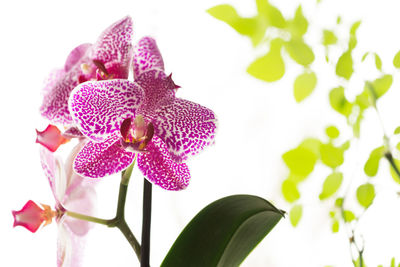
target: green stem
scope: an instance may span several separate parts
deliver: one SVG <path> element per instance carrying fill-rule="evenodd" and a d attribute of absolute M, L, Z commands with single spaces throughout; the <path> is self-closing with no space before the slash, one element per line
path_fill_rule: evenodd
<path fill-rule="evenodd" d="M 66 215 L 70 217 L 72 217 L 78 219 L 87 221 L 96 223 L 101 224 L 108 226 L 110 226 L 113 222 L 113 220 L 108 220 L 86 215 L 70 211 L 66 211 Z"/>
<path fill-rule="evenodd" d="M 131 231 L 125 220 L 121 220 L 117 225 L 117 228 L 122 232 L 127 240 L 130 244 L 134 250 L 136 255 L 140 262 L 141 256 L 141 247 L 134 235 Z"/>
<path fill-rule="evenodd" d="M 400 171 L 395 162 L 393 156 L 390 151 L 386 153 L 385 152 L 385 157 L 389 162 L 393 169 L 396 173 L 399 179 L 400 179 Z"/>
<path fill-rule="evenodd" d="M 142 230 L 142 238 L 141 261 L 141 267 L 149 267 L 150 249 L 150 229 L 151 223 L 152 189 L 152 184 L 146 179 L 144 179 L 143 200 L 143 207 Z"/>

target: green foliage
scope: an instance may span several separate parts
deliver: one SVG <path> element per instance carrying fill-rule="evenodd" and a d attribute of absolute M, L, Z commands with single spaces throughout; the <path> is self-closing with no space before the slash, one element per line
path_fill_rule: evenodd
<path fill-rule="evenodd" d="M 367 184 L 360 185 L 357 189 L 356 195 L 358 200 L 359 204 L 365 208 L 368 208 L 372 203 L 375 197 L 375 189 L 373 185 L 369 183 L 365 183 Z"/>
<path fill-rule="evenodd" d="M 355 48 L 357 44 L 356 33 L 361 23 L 361 21 L 356 21 L 351 27 L 350 32 L 349 47 L 349 51 L 354 49 Z"/>
<path fill-rule="evenodd" d="M 335 201 L 335 206 L 340 208 L 341 206 L 342 208 L 344 199 L 340 197 L 341 198 L 337 198 Z"/>
<path fill-rule="evenodd" d="M 360 258 L 356 258 L 358 259 L 354 261 L 353 259 L 353 263 L 354 267 L 367 267 L 364 260 L 363 259 L 359 257 Z"/>
<path fill-rule="evenodd" d="M 352 211 L 348 210 L 344 210 L 343 213 L 343 217 L 345 222 L 350 222 L 356 219 L 356 217 Z"/>
<path fill-rule="evenodd" d="M 300 37 L 301 37 L 307 32 L 308 26 L 308 22 L 306 18 L 305 18 L 303 14 L 301 4 L 296 10 L 295 15 L 293 19 L 289 21 L 289 30 L 291 33 L 293 35 L 299 38 Z"/>
<path fill-rule="evenodd" d="M 247 72 L 254 77 L 264 81 L 271 82 L 276 81 L 282 78 L 284 74 L 285 70 L 285 66 L 281 55 L 282 39 L 276 39 L 271 42 L 270 51 L 264 56 L 257 59 L 247 68 Z"/>
<path fill-rule="evenodd" d="M 287 201 L 290 203 L 291 203 L 299 199 L 300 198 L 300 194 L 297 188 L 297 186 L 296 182 L 291 179 L 286 179 L 282 184 L 282 193 L 286 201 Z"/>
<path fill-rule="evenodd" d="M 334 219 L 332 225 L 331 229 L 333 233 L 337 233 L 339 230 L 339 221 L 336 219 Z"/>
<path fill-rule="evenodd" d="M 379 163 L 381 158 L 383 157 L 386 150 L 387 149 L 383 146 L 380 146 L 372 151 L 367 161 L 364 166 L 364 171 L 368 176 L 372 177 L 376 175 L 379 167 Z"/>
<path fill-rule="evenodd" d="M 336 65 L 336 74 L 339 76 L 344 78 L 348 80 L 350 79 L 354 71 L 353 68 L 353 61 L 352 57 L 351 50 L 348 50 L 341 55 Z"/>
<path fill-rule="evenodd" d="M 304 177 L 308 176 L 313 170 L 317 159 L 317 157 L 313 151 L 303 146 L 300 146 L 296 148 L 289 151 L 285 153 L 282 157 L 284 161 L 292 173 Z"/>
<path fill-rule="evenodd" d="M 343 155 L 344 151 L 341 149 L 331 144 L 322 144 L 320 148 L 321 158 L 322 162 L 326 165 L 332 168 L 335 168 L 339 166 L 343 163 L 344 159 Z"/>
<path fill-rule="evenodd" d="M 382 62 L 378 54 L 377 53 L 373 53 L 375 60 L 375 64 L 376 68 L 380 71 L 382 71 Z M 371 54 L 370 52 L 366 52 L 363 56 L 362 58 L 362 62 L 364 61 L 369 54 Z"/>
<path fill-rule="evenodd" d="M 322 191 L 319 196 L 320 200 L 323 200 L 328 198 L 335 194 L 340 187 L 341 184 L 343 180 L 343 174 L 340 172 L 334 172 L 328 176 L 327 177 L 324 182 Z"/>
<path fill-rule="evenodd" d="M 299 64 L 305 66 L 307 66 L 313 62 L 315 58 L 314 54 L 312 50 L 302 39 L 296 38 L 292 38 L 289 42 L 285 42 L 285 46 L 286 50 L 292 59 L 298 63 Z"/>
<path fill-rule="evenodd" d="M 366 85 L 367 89 L 369 89 L 373 98 L 377 100 L 387 92 L 391 86 L 393 81 L 392 75 L 387 74 L 377 79 L 372 82 L 367 82 Z"/>
<path fill-rule="evenodd" d="M 394 167 L 390 166 L 390 173 L 395 182 L 396 182 L 400 184 L 400 178 L 396 172 L 393 168 Z M 393 159 L 394 163 L 397 166 L 398 170 L 400 165 L 400 160 L 397 159 Z"/>
<path fill-rule="evenodd" d="M 294 83 L 294 96 L 297 102 L 301 102 L 303 100 L 311 94 L 315 88 L 317 82 L 317 78 L 314 72 L 306 72 L 301 74 L 296 78 L 296 79 Z"/>
<path fill-rule="evenodd" d="M 248 195 L 235 195 L 220 199 L 212 203 L 199 212 L 183 230 L 171 248 L 161 265 L 163 267 L 174 266 L 239 266 L 240 264 L 261 240 L 268 234 L 284 215 L 282 211 L 279 210 L 266 200 L 259 197 Z"/>
<path fill-rule="evenodd" d="M 331 45 L 336 44 L 338 40 L 336 36 L 333 31 L 325 29 L 324 31 L 323 29 L 323 38 L 322 43 L 324 46 L 328 46 Z"/>
<path fill-rule="evenodd" d="M 398 51 L 394 57 L 393 60 L 393 64 L 396 68 L 400 68 L 400 51 Z"/>
<path fill-rule="evenodd" d="M 320 150 L 321 142 L 319 139 L 313 138 L 307 138 L 303 140 L 303 142 L 298 146 L 309 150 L 317 157 L 315 158 L 320 158 Z"/>
<path fill-rule="evenodd" d="M 337 139 L 335 138 L 339 137 L 340 133 L 338 129 L 334 126 L 328 126 L 325 131 L 328 137 L 332 139 Z"/>
<path fill-rule="evenodd" d="M 265 20 L 268 25 L 273 26 L 279 28 L 285 28 L 286 26 L 286 21 L 283 16 L 280 10 L 273 6 L 266 0 L 256 0 L 257 7 L 258 13 L 261 18 Z"/>
<path fill-rule="evenodd" d="M 395 135 L 396 133 L 396 135 L 400 133 L 400 126 L 396 128 L 394 132 Z"/>
<path fill-rule="evenodd" d="M 352 110 L 353 104 L 349 102 L 346 98 L 344 94 L 344 88 L 340 86 L 335 88 L 331 90 L 329 95 L 330 103 L 331 107 L 338 112 L 347 117 L 351 114 Z"/>
<path fill-rule="evenodd" d="M 291 223 L 293 227 L 296 227 L 298 224 L 302 216 L 302 210 L 303 212 L 302 205 L 294 205 L 291 209 L 289 214 L 290 220 Z"/>

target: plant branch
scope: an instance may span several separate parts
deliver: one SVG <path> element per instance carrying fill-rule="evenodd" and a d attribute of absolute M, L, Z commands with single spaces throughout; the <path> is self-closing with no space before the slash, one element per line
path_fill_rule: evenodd
<path fill-rule="evenodd" d="M 150 249 L 150 233 L 151 223 L 152 189 L 152 184 L 146 179 L 144 179 L 143 198 L 143 209 L 142 232 L 142 237 L 141 260 L 141 267 L 149 267 Z"/>

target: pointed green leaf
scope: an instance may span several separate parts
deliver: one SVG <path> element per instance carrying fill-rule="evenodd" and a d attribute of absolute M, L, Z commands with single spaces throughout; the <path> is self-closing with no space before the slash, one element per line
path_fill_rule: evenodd
<path fill-rule="evenodd" d="M 372 177 L 376 175 L 379 167 L 379 163 L 381 158 L 383 157 L 386 150 L 387 149 L 383 146 L 382 146 L 375 149 L 371 152 L 369 157 L 367 161 L 364 166 L 364 171 L 368 176 Z"/>
<path fill-rule="evenodd" d="M 283 212 L 274 207 L 271 203 L 259 197 L 248 195 L 234 195 L 215 201 L 206 207 L 193 218 L 181 233 L 169 251 L 161 265 L 163 267 L 190 266 L 239 266 L 240 264 L 261 240 L 270 232 L 283 216 Z"/>
<path fill-rule="evenodd" d="M 305 18 L 303 14 L 301 5 L 300 4 L 296 11 L 293 20 L 289 21 L 290 25 L 289 24 L 289 29 L 292 34 L 298 37 L 302 37 L 307 31 L 308 26 L 308 22 L 306 18 Z"/>
<path fill-rule="evenodd" d="M 400 133 L 400 126 L 396 128 L 394 132 L 395 135 L 396 133 L 396 135 Z"/>
<path fill-rule="evenodd" d="M 366 52 L 362 57 L 361 61 L 363 62 L 369 54 L 371 52 Z"/>
<path fill-rule="evenodd" d="M 282 186 L 282 193 L 285 199 L 290 203 L 291 203 L 299 199 L 300 198 L 300 194 L 297 188 L 297 187 L 296 183 L 292 180 L 291 179 L 287 179 L 283 181 Z"/>
<path fill-rule="evenodd" d="M 353 73 L 353 61 L 351 53 L 351 50 L 348 50 L 341 55 L 336 65 L 336 74 L 339 76 L 344 78 L 348 80 L 350 79 Z"/>
<path fill-rule="evenodd" d="M 282 157 L 284 161 L 292 173 L 304 177 L 308 176 L 313 170 L 317 159 L 317 157 L 311 150 L 301 146 L 298 147 L 289 151 L 282 155 Z"/>
<path fill-rule="evenodd" d="M 330 125 L 332 126 L 328 126 L 325 131 L 326 131 L 327 136 L 332 139 L 337 139 L 335 138 L 339 137 L 340 133 L 338 129 L 334 126 Z"/>
<path fill-rule="evenodd" d="M 324 182 L 322 191 L 319 196 L 320 200 L 323 200 L 328 198 L 337 192 L 336 191 L 340 188 L 343 178 L 343 174 L 340 172 L 334 172 L 328 176 L 327 177 Z"/>
<path fill-rule="evenodd" d="M 362 111 L 368 108 L 373 105 L 373 99 L 372 97 L 369 89 L 365 87 L 363 91 L 358 95 L 356 97 L 356 103 L 360 108 L 361 112 Z"/>
<path fill-rule="evenodd" d="M 320 148 L 321 158 L 322 162 L 326 165 L 332 168 L 335 168 L 339 166 L 343 163 L 344 159 L 343 154 L 344 151 L 339 148 L 334 146 L 331 144 L 322 144 Z"/>
<path fill-rule="evenodd" d="M 342 208 L 343 204 L 344 199 L 342 198 L 337 198 L 335 201 L 335 206 L 340 208 L 341 206 Z"/>
<path fill-rule="evenodd" d="M 309 150 L 317 157 L 315 158 L 320 158 L 320 149 L 321 141 L 315 138 L 307 138 L 303 140 L 303 142 L 298 146 Z"/>
<path fill-rule="evenodd" d="M 378 54 L 375 53 L 375 62 L 376 68 L 381 71 L 382 71 L 382 62 Z"/>
<path fill-rule="evenodd" d="M 341 150 L 345 151 L 349 149 L 350 147 L 350 141 L 347 141 L 343 143 L 340 147 Z"/>
<path fill-rule="evenodd" d="M 332 108 L 343 115 L 347 117 L 351 114 L 352 110 L 352 103 L 348 102 L 344 94 L 344 88 L 342 87 L 338 87 L 333 89 L 332 89 L 329 95 L 330 103 Z"/>
<path fill-rule="evenodd" d="M 341 16 L 338 16 L 336 20 L 336 23 L 339 24 L 341 23 Z"/>
<path fill-rule="evenodd" d="M 349 46 L 349 50 L 351 50 L 355 48 L 357 44 L 356 34 L 357 30 L 359 27 L 361 23 L 361 21 L 357 21 L 351 26 L 350 33 Z"/>
<path fill-rule="evenodd" d="M 391 165 L 390 166 L 390 173 L 395 182 L 396 182 L 400 184 L 400 178 L 396 171 L 395 171 Z M 393 159 L 394 163 L 399 170 L 400 168 L 400 160 L 396 159 Z"/>
<path fill-rule="evenodd" d="M 281 44 L 280 40 L 275 39 L 271 43 L 270 51 L 264 56 L 257 59 L 247 68 L 247 72 L 251 75 L 258 79 L 269 82 L 277 81 L 277 80 L 281 79 L 284 74 L 285 70 L 284 62 L 281 55 Z"/>
<path fill-rule="evenodd" d="M 393 59 L 393 63 L 394 67 L 399 68 L 400 68 L 400 51 L 398 51 L 394 57 Z"/>
<path fill-rule="evenodd" d="M 314 72 L 309 72 L 311 73 L 303 73 L 299 75 L 296 79 L 294 83 L 294 96 L 297 102 L 301 102 L 303 100 L 311 94 L 315 88 L 317 82 L 317 78 Z"/>
<path fill-rule="evenodd" d="M 285 46 L 286 50 L 292 59 L 298 63 L 299 64 L 305 66 L 307 66 L 313 62 L 315 58 L 314 54 L 312 50 L 302 39 L 296 38 L 292 38 L 289 42 L 285 42 Z"/>
<path fill-rule="evenodd" d="M 279 28 L 285 28 L 286 26 L 286 21 L 283 16 L 280 10 L 275 7 L 272 5 L 266 0 L 256 0 L 257 8 L 259 16 L 265 20 L 268 25 L 273 26 Z"/>
<path fill-rule="evenodd" d="M 356 218 L 353 212 L 349 210 L 344 210 L 343 215 L 344 218 L 343 218 L 345 222 L 350 222 L 354 220 Z"/>
<path fill-rule="evenodd" d="M 394 256 L 391 260 L 391 267 L 395 267 L 395 259 Z"/>
<path fill-rule="evenodd" d="M 339 230 L 339 221 L 336 219 L 334 219 L 332 225 L 332 231 L 333 233 L 337 233 Z"/>
<path fill-rule="evenodd" d="M 367 184 L 360 185 L 357 189 L 356 195 L 358 200 L 359 204 L 365 208 L 368 208 L 372 203 L 375 197 L 375 190 L 373 185 L 369 183 L 365 183 Z"/>
<path fill-rule="evenodd" d="M 354 267 L 367 267 L 364 260 L 361 261 L 360 257 L 355 260 L 357 261 L 353 260 Z"/>
<path fill-rule="evenodd" d="M 323 30 L 323 38 L 322 42 L 324 46 L 327 46 L 332 45 L 337 43 L 337 38 L 333 31 L 324 29 L 326 30 Z"/>
<path fill-rule="evenodd" d="M 294 206 L 293 206 L 289 213 L 290 221 L 293 227 L 296 227 L 298 224 L 302 216 L 302 205 L 296 205 Z"/>
<path fill-rule="evenodd" d="M 384 95 L 389 89 L 391 87 L 393 80 L 392 75 L 387 74 L 375 80 L 371 83 L 377 99 Z"/>

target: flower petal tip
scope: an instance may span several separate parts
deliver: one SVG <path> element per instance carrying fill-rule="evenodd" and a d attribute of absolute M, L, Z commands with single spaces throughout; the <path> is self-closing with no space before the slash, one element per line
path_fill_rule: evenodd
<path fill-rule="evenodd" d="M 39 131 L 36 129 L 37 136 L 36 141 L 36 143 L 38 143 L 42 145 L 52 152 L 54 152 L 58 149 L 60 145 L 67 143 L 69 139 L 64 137 L 61 133 L 61 132 L 56 126 L 49 124 L 45 130 L 43 131 Z"/>

